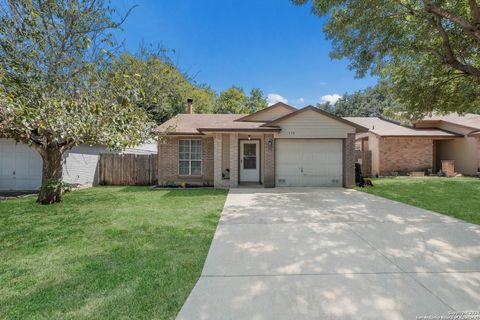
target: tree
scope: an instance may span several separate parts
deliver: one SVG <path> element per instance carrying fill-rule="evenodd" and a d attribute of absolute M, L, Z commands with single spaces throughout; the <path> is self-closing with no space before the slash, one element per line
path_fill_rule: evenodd
<path fill-rule="evenodd" d="M 329 103 L 316 105 L 321 109 L 342 117 L 377 117 L 382 115 L 385 110 L 401 110 L 401 106 L 395 101 L 393 97 L 384 90 L 381 89 L 380 86 L 376 86 L 355 92 L 352 94 L 346 94 L 340 99 L 333 106 Z"/>
<path fill-rule="evenodd" d="M 243 89 L 238 87 L 233 86 L 219 94 L 212 112 L 217 113 L 246 114 L 253 113 L 262 109 L 266 108 L 268 105 L 266 99 L 263 94 L 262 90 L 258 88 L 253 88 L 250 93 L 250 96 L 247 97 Z"/>
<path fill-rule="evenodd" d="M 232 87 L 221 92 L 218 97 L 214 107 L 214 113 L 219 113 L 242 114 L 249 113 L 249 109 L 247 105 L 248 99 L 245 94 L 243 89 L 238 87 L 232 86 Z"/>
<path fill-rule="evenodd" d="M 192 85 L 186 87 L 186 92 L 182 93 L 183 97 L 183 108 L 185 108 L 185 101 L 189 98 L 193 99 L 193 109 L 195 113 L 213 113 L 214 108 L 217 96 L 216 94 L 210 87 L 203 85 L 200 86 L 192 84 Z"/>
<path fill-rule="evenodd" d="M 138 89 L 139 95 L 137 101 L 138 106 L 146 110 L 150 117 L 158 123 L 162 123 L 179 113 L 184 112 L 187 99 L 192 98 L 195 104 L 195 112 L 200 113 L 212 112 L 215 99 L 215 93 L 207 87 L 198 86 L 185 74 L 180 71 L 172 62 L 167 55 L 166 51 L 162 49 L 153 51 L 142 47 L 138 54 L 134 55 L 129 53 L 125 53 L 119 58 L 114 61 L 112 68 L 117 75 L 126 75 L 131 78 L 137 76 L 138 82 Z"/>
<path fill-rule="evenodd" d="M 356 70 L 357 76 L 362 77 L 369 72 L 380 77 L 405 106 L 406 110 L 413 114 L 421 114 L 435 110 L 443 112 L 460 112 L 477 111 L 480 104 L 480 13 L 478 1 L 390 0 L 386 1 L 372 0 L 357 1 L 339 0 L 312 0 L 314 13 L 320 16 L 327 16 L 328 20 L 324 28 L 328 38 L 334 41 L 331 56 L 338 59 L 346 57 L 351 59 L 351 68 Z M 291 0 L 296 4 L 305 4 L 311 0 Z"/>
<path fill-rule="evenodd" d="M 317 104 L 317 108 L 321 109 L 321 110 L 334 114 L 336 114 L 335 105 L 331 104 L 331 102 L 327 101 L 326 102 L 320 103 Z"/>
<path fill-rule="evenodd" d="M 62 175 L 63 153 L 77 144 L 102 144 L 114 149 L 120 149 L 143 142 L 152 128 L 145 112 L 136 106 L 138 77 L 113 73 L 110 67 L 111 56 L 116 44 L 109 30 L 119 28 L 128 13 L 118 23 L 111 18 L 114 12 L 108 0 L 0 0 L 0 126 L 6 135 L 30 145 L 38 151 L 43 161 L 42 187 L 38 199 L 38 203 L 47 204 L 61 201 L 63 196 Z"/>
<path fill-rule="evenodd" d="M 267 107 L 268 105 L 267 101 L 264 95 L 262 90 L 258 88 L 254 88 L 250 91 L 250 95 L 248 98 L 247 102 L 247 106 L 249 110 L 249 113 L 253 113 L 263 109 Z"/>

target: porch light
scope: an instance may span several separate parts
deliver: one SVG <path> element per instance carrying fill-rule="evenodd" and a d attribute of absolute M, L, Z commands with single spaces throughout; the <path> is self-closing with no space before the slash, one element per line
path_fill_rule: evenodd
<path fill-rule="evenodd" d="M 268 141 L 268 145 L 271 146 L 272 146 L 272 141 L 270 138 Z"/>
<path fill-rule="evenodd" d="M 251 140 L 251 135 L 248 135 L 248 140 Z"/>

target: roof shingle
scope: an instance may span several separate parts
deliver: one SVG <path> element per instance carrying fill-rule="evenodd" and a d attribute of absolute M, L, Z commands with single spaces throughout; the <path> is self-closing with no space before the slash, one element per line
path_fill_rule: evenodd
<path fill-rule="evenodd" d="M 456 113 L 452 113 L 445 115 L 440 115 L 434 114 L 430 116 L 427 116 L 416 122 L 427 121 L 442 121 L 451 123 L 459 125 L 478 130 L 480 130 L 480 115 L 468 113 L 463 115 L 460 115 Z"/>
<path fill-rule="evenodd" d="M 263 131 L 276 130 L 279 128 L 271 127 L 260 127 L 266 122 L 248 122 L 236 121 L 236 120 L 246 116 L 245 114 L 179 114 L 161 125 L 156 130 L 157 132 L 166 133 L 171 132 L 177 134 L 201 134 L 201 131 L 213 131 L 216 129 L 220 131 L 229 130 L 248 130 Z"/>
<path fill-rule="evenodd" d="M 416 129 L 409 127 L 404 126 L 376 117 L 345 117 L 346 120 L 356 123 L 369 129 L 369 131 L 374 133 L 380 136 L 401 136 L 434 137 L 454 137 L 458 135 L 456 134 L 438 129 Z"/>

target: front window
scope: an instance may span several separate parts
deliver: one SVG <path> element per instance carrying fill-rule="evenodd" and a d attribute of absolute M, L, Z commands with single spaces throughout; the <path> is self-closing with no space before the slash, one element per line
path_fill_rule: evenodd
<path fill-rule="evenodd" d="M 187 140 L 179 140 L 179 176 L 198 176 L 202 175 L 202 141 L 199 139 L 191 139 Z"/>

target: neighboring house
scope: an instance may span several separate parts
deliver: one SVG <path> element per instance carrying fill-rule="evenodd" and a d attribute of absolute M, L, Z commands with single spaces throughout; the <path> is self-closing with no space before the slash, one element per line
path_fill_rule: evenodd
<path fill-rule="evenodd" d="M 266 187 L 283 186 L 307 186 L 350 187 L 354 185 L 354 152 L 355 134 L 368 131 L 364 127 L 310 106 L 299 110 L 283 103 L 279 103 L 249 115 L 227 114 L 179 114 L 156 129 L 163 136 L 158 145 L 158 183 L 182 182 L 213 185 L 218 188 L 236 187 L 240 184 L 258 184 Z"/>
<path fill-rule="evenodd" d="M 356 140 L 361 150 L 371 150 L 371 175 L 389 176 L 394 172 L 407 173 L 418 171 L 424 171 L 431 169 L 434 174 L 442 169 L 441 160 L 455 160 L 455 171 L 467 175 L 476 175 L 480 166 L 480 115 L 468 114 L 461 116 L 454 114 L 444 116 L 431 116 L 415 122 L 410 126 L 404 126 L 394 122 L 379 118 L 347 117 L 345 119 L 368 128 L 370 132 L 357 135 Z"/>
<path fill-rule="evenodd" d="M 23 143 L 17 143 L 12 139 L 0 139 L 0 191 L 23 190 L 36 190 L 40 188 L 42 176 L 42 161 L 41 157 L 36 150 Z M 65 182 L 80 185 L 94 185 L 98 184 L 98 165 L 100 154 L 109 152 L 104 146 L 96 145 L 79 145 L 66 152 L 64 155 L 63 177 Z M 156 154 L 156 143 L 152 143 L 142 145 L 136 148 L 129 148 L 124 153 L 151 154 Z"/>
<path fill-rule="evenodd" d="M 126 148 L 124 152 L 121 153 L 128 154 L 153 154 L 157 154 L 157 147 L 158 149 L 157 143 L 152 141 L 147 143 L 141 144 L 133 148 Z"/>
<path fill-rule="evenodd" d="M 455 160 L 455 167 L 457 172 L 469 175 L 474 175 L 479 172 L 480 164 L 480 115 L 476 114 L 466 114 L 462 115 L 454 114 L 450 114 L 445 116 L 438 116 L 434 115 L 415 122 L 414 127 L 419 129 L 436 127 L 443 130 L 461 135 L 461 139 L 453 139 L 440 141 L 434 145 L 437 162 L 436 164 L 438 169 L 439 160 L 443 159 L 448 160 L 448 159 Z"/>

